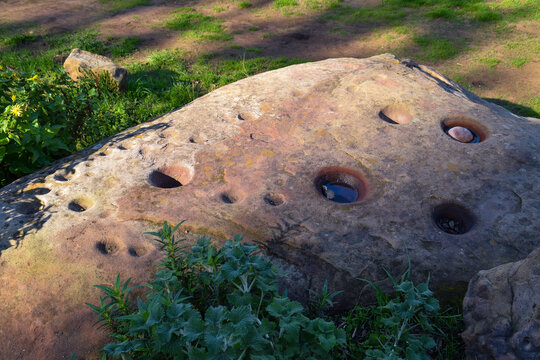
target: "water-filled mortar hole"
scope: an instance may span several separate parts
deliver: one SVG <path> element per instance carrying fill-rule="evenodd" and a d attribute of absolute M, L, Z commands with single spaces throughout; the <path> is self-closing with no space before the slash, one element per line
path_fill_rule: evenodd
<path fill-rule="evenodd" d="M 189 170 L 186 167 L 178 165 L 172 165 L 160 168 L 151 172 L 148 179 L 149 183 L 154 186 L 160 188 L 174 188 L 183 186 L 190 182 L 191 178 Z"/>
<path fill-rule="evenodd" d="M 441 124 L 442 130 L 450 137 L 458 142 L 467 143 L 479 143 L 485 140 L 487 136 L 487 129 L 477 121 L 465 116 L 456 116 L 452 117 L 449 117 L 443 120 Z"/>
<path fill-rule="evenodd" d="M 354 170 L 344 168 L 334 167 L 322 170 L 316 178 L 315 181 L 315 187 L 326 199 L 340 203 L 350 203 L 363 200 L 365 198 L 367 191 L 366 183 L 363 179 L 363 176 Z"/>
<path fill-rule="evenodd" d="M 476 221 L 475 216 L 468 209 L 461 205 L 453 203 L 445 203 L 437 206 L 433 209 L 432 216 L 432 220 L 437 227 L 448 234 L 457 235 L 465 234 L 472 229 Z"/>
<path fill-rule="evenodd" d="M 119 246 L 117 242 L 113 240 L 109 239 L 105 240 L 99 241 L 96 243 L 96 247 L 99 252 L 105 255 L 111 255 L 115 253 L 119 250 Z"/>
<path fill-rule="evenodd" d="M 399 104 L 393 104 L 385 107 L 379 112 L 379 117 L 383 120 L 389 123 L 394 124 L 409 124 L 412 120 L 412 116 L 406 106 Z"/>

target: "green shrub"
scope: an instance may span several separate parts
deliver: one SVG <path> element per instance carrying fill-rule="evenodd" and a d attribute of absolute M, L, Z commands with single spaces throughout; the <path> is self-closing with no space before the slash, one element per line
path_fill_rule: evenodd
<path fill-rule="evenodd" d="M 190 251 L 183 251 L 181 240 L 175 238 L 174 233 L 181 224 L 172 228 L 166 223 L 158 234 L 153 232 L 166 255 L 153 282 L 147 285 L 149 292 L 144 300 L 138 299 L 136 304 L 129 300 L 129 280 L 122 284 L 119 275 L 113 287 L 96 286 L 105 293 L 98 306 L 88 304 L 98 315 L 99 322 L 107 328 L 114 341 L 103 348 L 104 353 L 114 358 L 135 359 L 301 359 L 328 358 L 334 349 L 345 343 L 345 334 L 332 323 L 319 318 L 310 319 L 305 315 L 302 305 L 278 294 L 276 274 L 269 261 L 256 254 L 258 246 L 242 243 L 242 237 L 237 235 L 220 249 L 215 248 L 207 238 L 200 238 Z"/>
<path fill-rule="evenodd" d="M 87 80 L 75 83 L 64 73 L 60 72 L 52 74 L 48 77 L 42 78 L 36 74 L 28 73 L 21 73 L 4 68 L 0 64 L 0 110 L 2 114 L 0 120 L 0 185 L 4 185 L 17 177 L 34 171 L 60 157 L 67 155 L 76 148 L 75 139 L 86 129 L 85 125 L 87 117 L 91 115 L 99 99 L 103 98 L 103 92 L 111 92 L 102 86 L 95 87 L 95 81 Z"/>
<path fill-rule="evenodd" d="M 439 304 L 433 293 L 428 286 L 429 280 L 416 286 L 409 278 L 410 269 L 401 278 L 399 282 L 390 276 L 394 286 L 395 294 L 392 299 L 374 284 L 368 281 L 376 292 L 377 304 L 373 306 L 355 306 L 343 319 L 347 336 L 347 359 L 386 359 L 390 360 L 407 359 L 463 359 L 463 344 L 458 334 L 462 331 L 461 314 L 448 315 L 440 313 Z"/>

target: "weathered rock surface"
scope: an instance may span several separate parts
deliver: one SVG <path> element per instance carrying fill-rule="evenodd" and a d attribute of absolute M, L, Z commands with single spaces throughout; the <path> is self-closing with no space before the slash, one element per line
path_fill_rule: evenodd
<path fill-rule="evenodd" d="M 118 66 L 110 59 L 104 56 L 99 55 L 76 48 L 72 50 L 72 51 L 64 63 L 64 68 L 70 77 L 75 81 L 86 75 L 85 71 L 90 71 L 99 76 L 102 74 L 107 74 L 117 85 L 120 90 L 127 88 L 128 74 L 126 69 Z"/>
<path fill-rule="evenodd" d="M 3 248 L 0 261 L 0 346 L 9 358 L 58 358 L 75 353 L 88 359 L 104 335 L 92 327 L 95 318 L 83 301 L 97 302 L 98 291 L 91 284 L 111 283 L 117 272 L 145 282 L 158 255 L 155 244 L 142 232 L 156 230 L 164 220 L 175 223 L 186 218 L 186 236 L 190 241 L 205 233 L 220 241 L 238 232 L 263 245 L 283 269 L 290 294 L 302 299 L 307 287 L 319 288 L 327 279 L 333 290 L 347 290 L 337 299 L 342 306 L 367 299 L 372 290 L 360 278 L 372 280 L 387 290 L 390 286 L 383 268 L 399 276 L 411 261 L 414 280 L 424 280 L 430 272 L 431 282 L 441 296 L 461 298 L 470 279 L 480 270 L 523 258 L 540 244 L 540 201 L 538 145 L 540 122 L 536 119 L 519 117 L 498 106 L 484 101 L 427 67 L 401 62 L 389 54 L 365 59 L 336 59 L 299 65 L 262 74 L 226 86 L 153 121 L 125 131 L 52 166 L 0 189 L 0 243 Z M 445 131 L 459 125 L 477 133 L 477 142 L 465 143 L 454 140 Z"/>
<path fill-rule="evenodd" d="M 464 320 L 466 329 L 462 336 L 467 346 L 467 358 L 482 360 L 495 359 L 522 360 L 531 360 L 540 358 L 540 248 L 531 253 L 526 259 L 517 262 L 504 264 L 489 270 L 481 271 L 471 280 L 464 302 Z"/>

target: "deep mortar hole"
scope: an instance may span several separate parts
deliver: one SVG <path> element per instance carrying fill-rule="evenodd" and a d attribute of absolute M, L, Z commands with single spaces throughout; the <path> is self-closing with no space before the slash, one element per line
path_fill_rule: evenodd
<path fill-rule="evenodd" d="M 277 206 L 282 205 L 285 201 L 285 200 L 284 196 L 278 193 L 269 193 L 265 195 L 264 198 L 265 203 L 266 203 L 272 206 Z"/>
<path fill-rule="evenodd" d="M 239 199 L 239 198 L 235 193 L 231 192 L 223 192 L 220 197 L 223 202 L 227 204 L 232 204 L 236 203 Z"/>
<path fill-rule="evenodd" d="M 43 195 L 48 194 L 51 190 L 47 188 L 43 187 L 38 187 L 40 188 L 36 188 L 29 190 L 25 191 L 26 194 L 35 195 Z"/>
<path fill-rule="evenodd" d="M 136 257 L 141 257 L 147 254 L 148 253 L 148 249 L 145 246 L 139 245 L 135 246 L 133 246 L 128 249 L 128 252 L 131 256 Z"/>
<path fill-rule="evenodd" d="M 27 199 L 29 200 L 24 200 L 16 203 L 15 207 L 16 211 L 20 213 L 21 214 L 28 215 L 36 213 L 43 208 L 43 203 L 38 199 Z"/>
<path fill-rule="evenodd" d="M 96 247 L 102 254 L 107 255 L 111 255 L 117 252 L 119 248 L 119 246 L 116 241 L 108 239 L 107 240 L 99 241 L 96 243 Z"/>
<path fill-rule="evenodd" d="M 162 188 L 174 188 L 182 186 L 182 185 L 179 181 L 172 177 L 166 174 L 165 174 L 158 170 L 155 170 L 150 174 L 149 179 L 150 184 L 157 187 Z"/>
<path fill-rule="evenodd" d="M 486 127 L 477 121 L 469 117 L 465 116 L 454 116 L 445 118 L 441 123 L 441 127 L 444 132 L 454 140 L 459 142 L 466 143 L 479 143 L 483 141 L 487 138 L 487 131 Z M 456 131 L 459 128 L 463 128 L 469 131 L 472 136 L 471 141 L 458 138 L 452 135 L 451 130 L 455 128 Z"/>
<path fill-rule="evenodd" d="M 186 185 L 191 182 L 193 174 L 191 173 L 190 169 L 182 164 L 173 164 L 169 165 L 166 165 L 152 171 L 148 179 L 150 184 L 157 187 L 162 188 L 174 188 Z"/>
<path fill-rule="evenodd" d="M 398 104 L 394 104 L 384 107 L 379 113 L 379 117 L 383 120 L 389 123 L 394 124 L 406 124 L 412 122 L 412 116 L 409 110 L 404 105 Z"/>
<path fill-rule="evenodd" d="M 85 197 L 81 197 L 73 200 L 68 204 L 68 209 L 75 212 L 83 212 L 87 210 L 93 206 L 94 202 L 89 198 Z"/>
<path fill-rule="evenodd" d="M 436 206 L 433 210 L 432 215 L 432 219 L 436 226 L 443 231 L 449 234 L 456 235 L 464 234 L 471 230 L 476 222 L 476 218 L 468 209 L 461 205 L 453 203 L 446 203 Z"/>
<path fill-rule="evenodd" d="M 323 196 L 329 200 L 340 203 L 350 203 L 362 200 L 365 198 L 367 192 L 366 185 L 362 175 L 352 170 L 344 168 L 328 168 L 320 172 L 315 181 L 316 188 Z"/>

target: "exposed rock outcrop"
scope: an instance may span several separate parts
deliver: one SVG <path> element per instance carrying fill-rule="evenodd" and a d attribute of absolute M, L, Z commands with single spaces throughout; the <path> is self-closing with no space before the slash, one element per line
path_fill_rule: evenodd
<path fill-rule="evenodd" d="M 0 345 L 12 359 L 24 352 L 28 358 L 59 358 L 75 352 L 82 357 L 94 352 L 102 334 L 92 326 L 95 318 L 83 301 L 96 302 L 98 292 L 91 284 L 110 283 L 117 273 L 146 281 L 158 256 L 156 246 L 144 232 L 156 230 L 164 220 L 175 223 L 186 218 L 185 234 L 190 242 L 200 235 L 211 235 L 217 242 L 241 232 L 246 240 L 260 243 L 283 269 L 290 294 L 302 300 L 308 287 L 318 288 L 327 280 L 332 290 L 347 290 L 336 298 L 341 306 L 368 299 L 372 289 L 358 278 L 370 279 L 386 290 L 392 287 L 383 268 L 399 276 L 411 262 L 413 280 L 424 280 L 429 272 L 437 295 L 458 300 L 465 292 L 469 280 L 479 271 L 522 258 L 540 245 L 539 237 L 540 181 L 539 151 L 540 123 L 536 119 L 520 117 L 481 99 L 427 67 L 401 62 L 389 54 L 365 59 L 337 59 L 298 65 L 265 73 L 222 87 L 186 106 L 143 125 L 126 130 L 60 162 L 0 189 L 0 272 L 0 332 Z M 457 141 L 448 134 L 455 127 L 464 127 L 474 136 L 470 142 Z"/>

